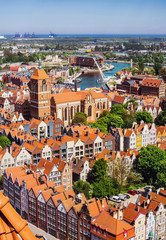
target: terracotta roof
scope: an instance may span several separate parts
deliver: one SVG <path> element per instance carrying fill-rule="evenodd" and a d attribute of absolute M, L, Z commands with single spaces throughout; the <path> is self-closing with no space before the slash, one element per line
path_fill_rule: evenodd
<path fill-rule="evenodd" d="M 131 224 L 133 224 L 135 220 L 139 215 L 139 213 L 138 212 L 134 210 L 129 208 L 125 208 L 123 214 L 123 219 Z"/>
<path fill-rule="evenodd" d="M 93 226 L 99 227 L 104 230 L 105 230 L 111 234 L 115 236 L 122 234 L 124 234 L 124 232 L 129 230 L 134 229 L 134 227 L 124 221 L 118 220 L 114 218 L 106 211 L 102 211 L 100 214 L 92 223 Z M 127 239 L 129 239 L 135 236 L 134 231 L 133 230 L 130 234 Z"/>
<path fill-rule="evenodd" d="M 155 202 L 162 203 L 164 205 L 166 205 L 166 197 L 160 195 L 153 192 L 150 192 L 150 195 L 151 199 L 155 201 Z"/>
<path fill-rule="evenodd" d="M 164 140 L 159 147 L 160 149 L 165 150 L 166 150 L 166 140 Z"/>
<path fill-rule="evenodd" d="M 59 171 L 62 172 L 66 164 L 66 162 L 62 161 L 61 161 L 58 168 Z"/>
<path fill-rule="evenodd" d="M 52 199 L 56 207 L 59 205 L 61 201 L 63 201 L 67 199 L 65 195 L 63 194 L 65 193 L 60 193 L 58 194 L 57 194 L 53 196 L 51 196 Z"/>
<path fill-rule="evenodd" d="M 37 240 L 37 239 L 33 233 L 31 231 L 28 226 L 26 221 L 21 218 L 20 216 L 11 205 L 9 202 L 9 199 L 6 197 L 0 192 L 0 235 L 0 239 L 16 240 L 20 239 L 29 240 L 29 239 L 33 240 Z M 21 229 L 20 227 L 21 225 Z"/>
<path fill-rule="evenodd" d="M 155 79 L 145 78 L 142 83 L 142 86 L 153 87 L 158 87 L 156 88 L 160 87 L 160 85 L 162 82 L 162 80 Z"/>
<path fill-rule="evenodd" d="M 114 102 L 119 102 L 117 103 L 123 104 L 125 99 L 125 97 L 117 96 L 115 95 L 113 99 Z"/>
<path fill-rule="evenodd" d="M 49 79 L 49 76 L 48 76 L 43 68 L 40 70 L 39 67 L 31 77 L 31 79 L 35 79 L 40 80 L 45 79 Z"/>
<path fill-rule="evenodd" d="M 81 96 L 77 94 L 75 93 L 77 92 L 71 92 L 73 93 L 67 92 L 64 93 L 54 94 L 51 96 L 53 97 L 56 104 L 61 103 L 74 102 L 78 101 L 79 103 L 81 99 Z"/>
<path fill-rule="evenodd" d="M 70 199 L 65 200 L 62 202 L 67 212 L 72 208 L 75 204 L 72 198 L 68 198 Z"/>

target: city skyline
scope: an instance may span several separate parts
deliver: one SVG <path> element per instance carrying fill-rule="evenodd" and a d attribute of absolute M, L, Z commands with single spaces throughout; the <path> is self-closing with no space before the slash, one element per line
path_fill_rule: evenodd
<path fill-rule="evenodd" d="M 162 0 L 159 0 L 157 5 L 155 0 L 150 1 L 150 0 L 145 1 L 141 0 L 134 2 L 130 0 L 124 1 L 120 0 L 116 1 L 108 0 L 101 1 L 97 0 L 95 1 L 91 0 L 79 1 L 73 0 L 69 2 L 66 0 L 60 2 L 56 0 L 49 0 L 46 2 L 42 0 L 23 2 L 19 0 L 13 1 L 9 0 L 1 4 L 1 19 L 4 19 L 0 23 L 0 34 L 13 34 L 16 32 L 34 32 L 37 34 L 42 34 L 52 32 L 59 34 L 141 34 L 166 34 L 165 29 L 166 25 L 164 16 L 164 12 L 166 8 L 166 2 Z"/>

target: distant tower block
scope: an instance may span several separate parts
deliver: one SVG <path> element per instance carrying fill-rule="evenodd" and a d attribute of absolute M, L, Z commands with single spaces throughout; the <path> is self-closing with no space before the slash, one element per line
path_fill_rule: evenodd
<path fill-rule="evenodd" d="M 44 70 L 41 65 L 41 58 L 39 58 L 39 66 L 37 70 L 36 70 L 29 83 L 30 93 L 30 98 L 31 106 L 30 110 L 31 114 L 31 117 L 39 118 L 48 116 L 49 114 L 50 116 L 50 107 L 51 89 L 49 77 Z"/>

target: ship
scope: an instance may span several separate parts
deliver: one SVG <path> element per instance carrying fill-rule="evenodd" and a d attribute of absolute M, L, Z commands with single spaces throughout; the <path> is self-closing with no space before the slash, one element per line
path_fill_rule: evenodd
<path fill-rule="evenodd" d="M 4 39 L 6 38 L 2 35 L 0 35 L 0 39 Z"/>
<path fill-rule="evenodd" d="M 57 35 L 51 32 L 50 31 L 49 38 L 55 38 Z"/>

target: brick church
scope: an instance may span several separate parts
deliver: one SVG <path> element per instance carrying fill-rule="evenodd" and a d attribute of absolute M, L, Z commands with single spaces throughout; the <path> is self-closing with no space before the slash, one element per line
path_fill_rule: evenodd
<path fill-rule="evenodd" d="M 39 68 L 36 70 L 29 83 L 30 93 L 30 100 L 31 104 L 30 109 L 31 117 L 37 118 L 37 119 L 45 117 L 51 115 L 61 119 L 64 123 L 65 126 L 71 124 L 73 118 L 76 112 L 85 112 L 88 116 L 88 121 L 93 121 L 97 119 L 103 110 L 109 110 L 109 98 L 101 92 L 91 89 L 75 92 L 69 91 L 65 91 L 61 93 L 55 94 L 51 94 L 51 85 L 49 77 L 46 73 L 44 69 L 41 68 L 41 64 L 39 61 Z"/>

